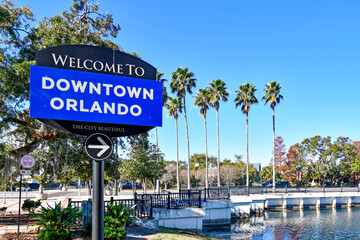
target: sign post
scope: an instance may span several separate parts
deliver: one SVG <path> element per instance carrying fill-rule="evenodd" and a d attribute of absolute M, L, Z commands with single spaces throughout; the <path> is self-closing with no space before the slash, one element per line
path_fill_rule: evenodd
<path fill-rule="evenodd" d="M 36 66 L 31 66 L 30 73 L 30 117 L 36 118 L 40 121 L 57 129 L 80 135 L 88 136 L 84 145 L 86 154 L 93 160 L 92 240 L 104 240 L 104 160 L 113 154 L 113 144 L 110 137 L 117 137 L 133 135 L 148 131 L 157 126 L 162 126 L 162 115 L 163 83 L 156 80 L 156 69 L 145 61 L 126 53 L 112 49 L 93 46 L 79 45 L 65 45 L 44 49 L 36 53 Z"/>
<path fill-rule="evenodd" d="M 20 226 L 20 219 L 21 213 L 20 215 L 21 207 L 21 202 L 22 184 L 22 176 L 26 174 L 30 174 L 30 170 L 22 170 L 23 166 L 25 168 L 31 168 L 33 167 L 35 163 L 35 159 L 32 156 L 28 155 L 24 155 L 26 156 L 22 156 L 20 160 L 20 178 L 19 195 L 19 199 L 18 218 L 18 226 L 17 237 L 19 240 Z M 27 172 L 22 172 L 25 171 Z"/>
<path fill-rule="evenodd" d="M 93 239 L 103 239 L 104 226 L 103 220 L 104 218 L 104 160 L 106 159 L 112 154 L 113 150 L 113 144 L 110 138 L 104 134 L 98 133 L 89 136 L 85 141 L 84 145 L 86 154 L 93 160 L 93 198 L 92 202 L 93 206 L 92 211 L 92 235 Z"/>

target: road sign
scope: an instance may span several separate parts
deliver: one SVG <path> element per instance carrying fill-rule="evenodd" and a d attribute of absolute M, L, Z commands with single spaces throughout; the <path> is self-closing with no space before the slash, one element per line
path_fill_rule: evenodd
<path fill-rule="evenodd" d="M 72 133 L 87 136 L 96 133 L 102 133 L 111 137 L 128 136 L 148 131 L 156 126 L 162 126 L 162 83 L 156 81 L 156 68 L 141 59 L 114 49 L 93 46 L 79 45 L 64 45 L 44 49 L 36 53 L 36 66 L 31 68 L 30 95 L 30 115 L 42 122 L 55 128 Z M 32 70 L 40 66 L 52 69 L 42 74 Z M 63 72 L 59 75 L 57 70 L 64 70 L 68 73 Z M 88 78 L 83 76 L 93 76 Z M 120 83 L 117 79 L 122 79 Z M 53 110 L 50 114 L 49 109 Z M 36 103 L 32 101 L 37 99 Z M 79 73 L 81 77 L 77 77 Z"/>
<path fill-rule="evenodd" d="M 35 160 L 32 156 L 28 155 L 24 155 L 21 159 L 20 162 L 22 167 L 27 168 L 32 168 L 35 164 Z"/>
<path fill-rule="evenodd" d="M 103 239 L 104 225 L 104 196 L 103 192 L 104 178 L 104 162 L 100 161 L 109 157 L 114 149 L 110 137 L 128 136 L 148 131 L 154 127 L 162 125 L 162 84 L 156 81 L 157 69 L 141 59 L 114 49 L 93 46 L 79 45 L 67 45 L 47 48 L 36 53 L 36 67 L 32 67 L 35 71 L 31 70 L 30 93 L 30 115 L 44 123 L 58 129 L 76 134 L 88 136 L 85 142 L 85 150 L 88 156 L 93 159 L 93 191 L 92 214 L 92 239 Z M 44 70 L 38 71 L 41 67 L 49 67 L 50 71 Z M 36 110 L 40 105 L 42 109 L 36 113 Z M 19 204 L 21 199 L 21 189 L 20 195 Z M 37 102 L 32 101 L 37 98 Z M 50 111 L 46 110 L 46 106 Z"/>
<path fill-rule="evenodd" d="M 113 150 L 113 145 L 112 141 L 109 137 L 104 134 L 99 133 L 95 133 L 86 138 L 85 145 L 84 144 L 86 154 L 91 158 L 98 161 L 107 159 L 112 154 Z"/>
<path fill-rule="evenodd" d="M 31 66 L 30 87 L 30 117 L 43 119 L 70 120 L 81 122 L 88 122 L 120 124 L 144 126 L 162 126 L 163 90 L 163 83 L 159 81 L 154 81 L 87 72 L 45 67 L 37 66 Z"/>
<path fill-rule="evenodd" d="M 20 170 L 20 174 L 23 175 L 30 175 L 31 174 L 31 170 Z"/>

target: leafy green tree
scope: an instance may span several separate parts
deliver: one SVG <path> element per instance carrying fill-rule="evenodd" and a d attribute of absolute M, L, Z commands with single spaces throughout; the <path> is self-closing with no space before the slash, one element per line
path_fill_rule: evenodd
<path fill-rule="evenodd" d="M 322 181 L 328 177 L 330 172 L 329 172 L 331 164 L 327 158 L 327 151 L 331 145 L 331 138 L 329 137 L 322 138 L 321 136 L 315 136 L 315 137 L 304 139 L 299 145 L 298 151 L 299 153 L 299 163 L 302 167 L 303 172 L 306 172 L 304 181 L 307 182 L 311 179 L 319 182 Z M 310 179 L 305 179 L 309 177 Z"/>
<path fill-rule="evenodd" d="M 262 99 L 263 100 L 265 100 L 265 106 L 268 102 L 269 103 L 272 110 L 273 116 L 273 145 L 274 143 L 273 151 L 273 155 L 274 153 L 273 159 L 275 159 L 275 109 L 276 105 L 280 103 L 281 99 L 283 99 L 283 97 L 280 93 L 280 83 L 273 81 L 267 84 L 266 83 L 266 88 L 264 89 L 265 93 Z M 273 182 L 275 183 L 276 182 L 275 173 L 275 160 L 273 163 Z M 274 183 L 273 186 L 273 190 L 275 193 L 275 185 Z"/>
<path fill-rule="evenodd" d="M 115 189 L 117 188 L 117 184 L 116 183 L 120 178 L 120 167 L 122 163 L 122 159 L 117 156 L 119 155 L 115 154 L 112 154 L 111 157 L 106 160 L 104 164 L 104 177 L 108 184 L 107 190 L 108 189 L 112 189 L 112 183 L 115 182 Z"/>
<path fill-rule="evenodd" d="M 355 175 L 359 176 L 360 168 L 360 141 L 354 141 L 353 144 L 355 148 L 355 153 L 356 153 L 355 157 L 351 160 L 351 169 L 354 173 Z M 356 179 L 358 183 L 359 181 L 359 180 L 355 178 L 355 181 Z"/>
<path fill-rule="evenodd" d="M 327 137 L 315 136 L 315 137 L 304 139 L 299 146 L 299 162 L 302 168 L 306 172 L 305 177 L 310 179 L 304 180 L 308 183 L 311 179 L 316 181 L 320 184 L 329 183 L 334 184 L 338 184 L 342 182 L 347 182 L 351 181 L 353 168 L 357 158 L 356 147 L 350 139 L 345 137 L 338 137 L 336 141 L 332 143 L 331 138 Z"/>
<path fill-rule="evenodd" d="M 182 112 L 182 105 L 181 98 L 173 98 L 169 97 L 167 102 L 165 106 L 168 111 L 167 115 L 169 116 L 173 116 L 175 121 L 176 135 L 176 149 L 177 157 L 176 164 L 176 168 L 177 190 L 181 189 L 180 188 L 179 173 L 179 157 L 178 138 L 178 113 L 181 112 Z"/>
<path fill-rule="evenodd" d="M 202 154 L 196 153 L 195 153 L 191 156 L 190 160 L 191 160 L 190 168 L 193 170 L 195 170 L 195 164 L 198 163 L 199 165 L 199 169 L 206 169 L 206 154 L 200 153 Z M 208 165 L 213 168 L 217 165 L 217 158 L 213 156 L 208 156 Z"/>
<path fill-rule="evenodd" d="M 273 168 L 272 170 L 271 166 L 266 166 L 262 168 L 260 172 L 260 178 L 264 181 L 270 181 L 272 178 L 273 172 Z"/>
<path fill-rule="evenodd" d="M 7 154 L 12 157 L 14 165 L 19 156 L 31 153 L 42 144 L 49 147 L 46 141 L 51 141 L 59 136 L 58 131 L 48 127 L 34 119 L 30 118 L 28 106 L 29 98 L 29 71 L 30 65 L 35 65 L 35 55 L 36 51 L 49 47 L 67 44 L 85 44 L 119 49 L 119 47 L 109 39 L 116 37 L 121 26 L 113 23 L 113 18 L 111 14 L 99 12 L 99 4 L 91 4 L 86 0 L 74 0 L 70 9 L 56 16 L 43 18 L 38 24 L 34 24 L 34 16 L 29 7 L 15 7 L 13 3 L 9 1 L 4 1 L 0 3 L 0 76 L 0 133 L 10 129 L 19 143 L 17 147 L 8 151 Z M 53 178 L 52 173 L 47 177 L 45 162 L 45 158 L 39 177 L 41 181 L 49 181 Z"/>
<path fill-rule="evenodd" d="M 236 178 L 235 184 L 238 185 L 245 185 L 246 183 L 245 177 L 246 175 L 246 164 L 243 160 L 242 162 L 242 155 L 238 155 L 236 154 L 234 155 L 236 163 L 239 168 L 239 175 L 237 180 Z M 250 174 L 250 171 L 249 172 Z"/>
<path fill-rule="evenodd" d="M 245 83 L 240 86 L 238 91 L 236 91 L 237 94 L 235 99 L 236 107 L 241 106 L 241 111 L 245 114 L 246 118 L 246 134 L 247 138 L 246 143 L 247 141 L 247 148 L 246 146 L 247 152 L 247 168 L 246 173 L 247 171 L 246 185 L 249 186 L 249 159 L 248 138 L 248 113 L 249 115 L 251 105 L 258 103 L 258 101 L 256 97 L 255 98 L 255 93 L 257 90 L 255 86 L 256 85 L 250 85 L 250 83 Z"/>
<path fill-rule="evenodd" d="M 128 144 L 130 145 L 129 149 L 128 158 L 123 160 L 122 169 L 123 173 L 128 179 L 132 180 L 133 184 L 133 191 L 135 191 L 135 180 L 140 179 L 143 184 L 144 190 L 146 192 L 146 180 L 153 180 L 161 177 L 164 172 L 165 166 L 163 155 L 160 151 L 158 153 L 156 146 L 148 141 L 148 134 L 149 133 L 145 132 L 140 134 L 128 137 Z"/>
<path fill-rule="evenodd" d="M 200 107 L 200 113 L 203 117 L 204 121 L 205 143 L 205 166 L 206 170 L 205 175 L 205 187 L 208 188 L 208 157 L 207 138 L 207 128 L 206 115 L 211 103 L 210 100 L 210 92 L 208 88 L 204 89 L 199 89 L 199 90 L 196 94 L 194 104 L 195 106 Z"/>
<path fill-rule="evenodd" d="M 337 139 L 330 147 L 326 152 L 329 160 L 336 169 L 335 174 L 331 176 L 332 182 L 337 183 L 343 182 L 341 183 L 349 182 L 351 178 L 352 174 L 351 169 L 351 163 L 356 157 L 356 149 L 352 142 L 349 138 L 345 137 L 338 137 Z M 334 167 L 331 168 L 334 169 Z"/>
<path fill-rule="evenodd" d="M 217 79 L 210 83 L 210 88 L 211 96 L 210 100 L 216 112 L 217 128 L 217 142 L 218 148 L 217 165 L 218 175 L 217 173 L 218 179 L 218 186 L 220 187 L 221 183 L 220 176 L 220 164 L 221 160 L 220 155 L 220 142 L 219 135 L 220 137 L 219 130 L 219 113 L 220 101 L 222 101 L 226 102 L 228 99 L 229 95 L 228 91 L 226 87 L 226 83 L 220 79 Z"/>
<path fill-rule="evenodd" d="M 187 185 L 188 189 L 192 188 L 191 187 L 190 178 L 190 152 L 189 139 L 188 128 L 186 110 L 186 103 L 185 96 L 186 98 L 186 93 L 192 94 L 192 88 L 196 87 L 196 80 L 194 77 L 194 73 L 190 72 L 188 68 L 179 68 L 174 72 L 172 74 L 172 79 L 170 85 L 172 93 L 176 93 L 178 97 L 182 99 L 183 103 L 184 114 L 185 120 L 186 135 L 187 139 L 188 160 Z"/>

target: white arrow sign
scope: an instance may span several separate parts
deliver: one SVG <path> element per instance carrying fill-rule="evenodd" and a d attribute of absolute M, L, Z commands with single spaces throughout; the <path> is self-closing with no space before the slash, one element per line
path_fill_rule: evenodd
<path fill-rule="evenodd" d="M 111 156 L 113 149 L 113 143 L 109 137 L 104 134 L 100 133 L 96 133 L 87 137 L 87 138 L 84 145 L 86 154 L 91 158 L 96 161 L 104 160 Z"/>
<path fill-rule="evenodd" d="M 108 146 L 104 140 L 100 137 L 97 137 L 97 140 L 101 143 L 103 144 L 101 145 L 89 145 L 88 148 L 95 149 L 103 149 L 96 155 L 99 157 L 107 151 L 110 147 L 111 146 Z"/>

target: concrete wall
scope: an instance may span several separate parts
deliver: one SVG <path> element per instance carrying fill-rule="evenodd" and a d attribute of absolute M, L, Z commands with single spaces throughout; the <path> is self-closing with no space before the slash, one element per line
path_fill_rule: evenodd
<path fill-rule="evenodd" d="M 287 209 L 310 208 L 337 207 L 356 206 L 360 206 L 360 193 L 356 192 L 339 192 L 330 192 L 326 193 L 301 193 L 279 194 L 272 194 L 274 193 L 260 195 L 242 196 L 232 196 L 231 199 L 233 206 L 231 210 L 233 218 L 236 216 L 241 217 L 247 217 L 255 212 L 256 213 L 265 209 Z M 255 207 L 256 211 L 253 211 Z"/>
<path fill-rule="evenodd" d="M 153 209 L 153 216 L 156 221 L 158 221 L 158 226 L 168 227 L 170 228 L 187 229 L 195 231 L 201 231 L 203 226 L 208 226 L 231 225 L 231 209 L 232 205 L 230 201 L 208 201 L 202 203 L 202 208 L 196 208 L 194 207 L 190 208 L 168 209 Z"/>
<path fill-rule="evenodd" d="M 171 228 L 186 229 L 196 231 L 202 231 L 204 211 L 202 208 L 190 208 L 168 209 L 156 209 L 156 207 L 153 211 L 153 215 L 154 219 L 158 220 L 159 227 L 160 226 Z"/>
<path fill-rule="evenodd" d="M 203 219 L 203 226 L 213 226 L 226 225 L 230 225 L 231 223 L 231 211 L 232 205 L 230 201 L 208 201 L 203 203 L 204 214 Z"/>

